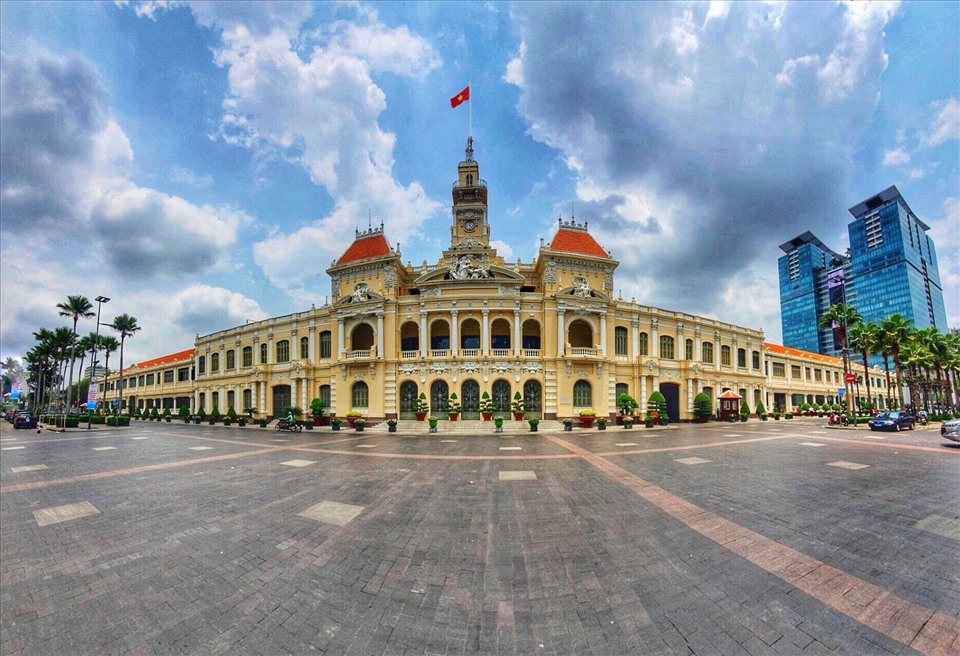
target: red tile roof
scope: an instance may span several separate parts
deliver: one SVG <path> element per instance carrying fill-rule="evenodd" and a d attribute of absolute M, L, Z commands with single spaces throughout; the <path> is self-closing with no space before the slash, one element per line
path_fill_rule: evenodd
<path fill-rule="evenodd" d="M 366 237 L 355 240 L 338 261 L 336 265 L 341 265 L 357 261 L 388 255 L 390 252 L 390 248 L 382 233 L 371 237 Z"/>
<path fill-rule="evenodd" d="M 767 352 L 782 355 L 787 355 L 800 358 L 819 362 L 835 366 L 842 366 L 842 360 L 837 358 L 823 355 L 765 342 L 764 347 Z"/>
<path fill-rule="evenodd" d="M 570 230 L 560 228 L 556 234 L 550 246 L 551 250 L 567 252 L 597 257 L 609 258 L 609 256 L 597 242 L 587 232 Z"/>
<path fill-rule="evenodd" d="M 185 360 L 192 360 L 195 354 L 195 349 L 189 349 L 187 350 L 138 363 L 134 365 L 137 369 L 141 369 L 168 364 Z"/>

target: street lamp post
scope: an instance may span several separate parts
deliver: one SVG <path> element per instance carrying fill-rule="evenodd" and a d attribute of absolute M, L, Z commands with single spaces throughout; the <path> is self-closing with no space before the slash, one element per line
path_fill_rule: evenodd
<path fill-rule="evenodd" d="M 93 369 L 91 377 L 91 385 L 93 381 L 96 375 L 97 365 L 97 357 L 99 340 L 100 313 L 102 304 L 110 301 L 110 298 L 102 296 L 98 296 L 94 299 L 98 304 L 97 318 L 96 335 L 93 347 L 93 353 L 92 357 L 93 363 Z M 87 430 L 91 430 L 92 418 L 92 413 L 88 407 L 88 423 Z"/>

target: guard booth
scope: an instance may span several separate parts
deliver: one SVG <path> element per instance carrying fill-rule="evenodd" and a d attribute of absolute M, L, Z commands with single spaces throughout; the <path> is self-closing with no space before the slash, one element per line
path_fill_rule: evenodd
<path fill-rule="evenodd" d="M 721 421 L 739 421 L 740 408 L 742 397 L 731 391 L 727 391 L 718 396 L 718 406 L 720 413 L 720 417 Z"/>

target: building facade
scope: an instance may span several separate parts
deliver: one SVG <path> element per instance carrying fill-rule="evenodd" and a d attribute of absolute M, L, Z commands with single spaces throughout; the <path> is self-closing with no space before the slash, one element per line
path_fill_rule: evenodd
<path fill-rule="evenodd" d="M 785 253 L 778 261 L 783 339 L 785 346 L 839 357 L 840 349 L 832 330 L 819 328 L 820 317 L 835 303 L 845 303 L 855 306 L 865 322 L 877 322 L 894 314 L 910 319 L 917 328 L 934 327 L 943 332 L 947 331 L 945 308 L 934 243 L 927 233 L 929 227 L 916 217 L 894 185 L 849 209 L 854 219 L 848 226 L 850 248 L 848 254 L 840 255 L 828 248 L 809 231 L 779 246 Z M 880 364 L 880 356 L 874 356 L 870 364 Z"/>
<path fill-rule="evenodd" d="M 505 262 L 490 245 L 488 190 L 468 140 L 465 160 L 459 163 L 453 188 L 449 245 L 434 264 L 403 265 L 400 252 L 389 245 L 382 225 L 356 232 L 354 241 L 330 267 L 331 302 L 302 312 L 238 326 L 196 338 L 195 348 L 172 359 L 140 364 L 108 380 L 107 393 L 123 397 L 128 407 L 180 406 L 187 386 L 160 388 L 157 381 L 189 376 L 189 406 L 193 412 L 255 409 L 260 416 L 278 416 L 287 405 L 307 409 L 315 397 L 337 416 L 356 411 L 371 419 L 414 418 L 421 393 L 436 417 L 445 418 L 449 399 L 454 393 L 466 419 L 478 418 L 481 399 L 488 394 L 498 413 L 508 414 L 518 394 L 528 415 L 551 419 L 577 416 L 583 409 L 612 417 L 619 394 L 626 393 L 644 403 L 655 390 L 664 393 L 672 420 L 693 419 L 693 398 L 701 391 L 714 398 L 727 389 L 740 393 L 754 411 L 758 402 L 787 408 L 792 400 L 834 402 L 841 361 L 811 363 L 810 356 L 764 343 L 762 331 L 613 298 L 614 276 L 618 262 L 592 238 L 587 224 L 559 219 L 556 233 L 531 262 Z M 804 363 L 795 374 L 793 361 Z"/>

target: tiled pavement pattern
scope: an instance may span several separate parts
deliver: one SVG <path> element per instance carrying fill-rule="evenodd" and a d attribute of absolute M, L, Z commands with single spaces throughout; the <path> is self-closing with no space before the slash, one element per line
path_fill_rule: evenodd
<path fill-rule="evenodd" d="M 624 431 L 458 436 L 453 444 L 436 436 L 305 432 L 278 444 L 276 433 L 252 429 L 144 424 L 110 432 L 29 435 L 3 425 L 0 434 L 26 448 L 0 455 L 0 654 L 300 654 L 513 654 L 960 654 L 960 545 L 957 541 L 960 449 L 944 446 L 933 431 L 902 433 L 880 442 L 863 439 L 863 431 L 823 431 L 820 422 L 740 423 L 736 438 L 722 425 Z M 85 502 L 100 513 L 39 527 L 34 512 Z M 344 511 L 356 514 L 342 525 L 299 515 L 317 507 Z M 838 461 L 869 465 L 860 471 L 827 466 Z M 706 461 L 691 467 L 674 461 L 689 458 Z M 815 433 L 819 449 L 801 446 Z M 213 446 L 209 453 L 190 451 L 192 446 Z M 639 446 L 619 448 L 625 437 Z M 309 460 L 312 466 L 283 466 Z"/>

